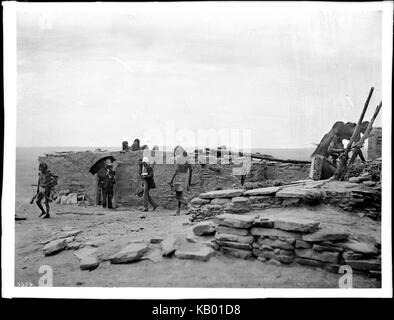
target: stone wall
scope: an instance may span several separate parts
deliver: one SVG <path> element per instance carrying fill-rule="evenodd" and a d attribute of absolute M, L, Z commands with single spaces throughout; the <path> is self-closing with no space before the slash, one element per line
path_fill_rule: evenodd
<path fill-rule="evenodd" d="M 136 196 L 140 188 L 138 160 L 147 154 L 142 151 L 130 152 L 95 152 L 87 151 L 85 152 L 74 152 L 50 154 L 39 158 L 39 162 L 45 161 L 53 173 L 59 176 L 59 182 L 56 188 L 61 194 L 75 195 L 70 198 L 77 199 L 76 194 L 84 194 L 90 204 L 95 203 L 97 191 L 97 178 L 89 173 L 89 169 L 96 161 L 105 156 L 111 155 L 117 160 L 115 164 L 116 177 L 115 194 L 114 199 L 117 205 L 128 206 L 141 205 L 141 199 Z M 226 164 L 213 157 L 204 157 L 203 164 L 197 159 L 198 164 L 193 164 L 193 175 L 190 199 L 197 196 L 201 193 L 211 190 L 234 188 L 241 187 L 240 177 L 233 174 L 233 169 L 239 165 L 239 159 L 234 158 L 233 164 Z M 309 165 L 280 163 L 262 161 L 252 162 L 251 171 L 247 174 L 245 182 L 250 183 L 272 179 L 279 179 L 284 182 L 288 182 L 300 179 L 306 179 L 309 172 Z M 153 153 L 148 151 L 152 158 L 163 159 L 164 161 L 158 161 L 154 166 L 156 189 L 152 190 L 152 195 L 161 207 L 172 208 L 176 207 L 176 201 L 168 183 L 171 179 L 175 168 L 175 164 L 168 164 L 167 159 L 172 159 L 172 152 L 159 152 Z M 192 164 L 195 159 L 191 158 Z"/>
<path fill-rule="evenodd" d="M 257 210 L 261 210 L 269 208 L 292 206 L 305 204 L 314 205 L 321 203 L 329 204 L 340 207 L 341 209 L 349 211 L 357 211 L 360 215 L 365 215 L 375 220 L 380 219 L 381 213 L 381 189 L 380 185 L 374 186 L 365 185 L 362 179 L 357 182 L 359 183 L 331 181 L 306 181 L 293 184 L 274 187 L 267 187 L 248 190 L 242 189 L 234 189 L 214 191 L 203 193 L 198 197 L 191 200 L 191 205 L 189 211 L 191 221 L 201 221 L 210 219 L 219 214 L 224 213 L 232 213 L 241 214 Z"/>
<path fill-rule="evenodd" d="M 45 161 L 53 173 L 59 176 L 57 190 L 66 190 L 72 193 L 85 193 L 90 203 L 95 203 L 97 188 L 97 178 L 89 173 L 89 169 L 96 161 L 105 156 L 111 155 L 117 160 L 115 168 L 116 173 L 115 200 L 118 205 L 141 205 L 141 199 L 136 195 L 140 189 L 141 182 L 139 178 L 139 170 L 138 161 L 143 155 L 143 151 L 131 152 L 115 152 L 107 153 L 86 151 L 88 152 L 75 152 L 59 154 L 53 154 L 38 158 L 40 162 Z M 209 190 L 215 189 L 219 186 L 225 188 L 230 188 L 235 187 L 240 184 L 240 179 L 232 175 L 232 167 L 229 165 L 220 166 L 220 170 L 217 171 L 211 170 L 209 166 L 194 165 L 193 168 L 193 177 L 190 197 L 196 196 L 202 192 Z M 174 208 L 176 204 L 173 193 L 170 189 L 169 183 L 175 170 L 175 164 L 154 164 L 154 172 L 156 187 L 151 193 L 161 207 Z M 171 157 L 171 153 L 164 153 L 163 157 Z"/>
<path fill-rule="evenodd" d="M 243 259 L 256 258 L 261 261 L 277 265 L 295 263 L 322 268 L 337 273 L 341 265 L 351 266 L 354 271 L 365 272 L 376 277 L 380 277 L 381 269 L 381 247 L 379 242 L 368 242 L 352 239 L 349 231 L 338 226 L 320 225 L 320 222 L 307 219 L 289 218 L 282 218 L 273 220 L 261 218 L 257 215 L 222 214 L 215 217 L 216 231 L 215 237 L 218 248 L 222 253 Z"/>
<path fill-rule="evenodd" d="M 368 138 L 368 160 L 374 160 L 382 157 L 382 128 L 380 127 L 374 127 L 371 132 L 372 136 Z"/>

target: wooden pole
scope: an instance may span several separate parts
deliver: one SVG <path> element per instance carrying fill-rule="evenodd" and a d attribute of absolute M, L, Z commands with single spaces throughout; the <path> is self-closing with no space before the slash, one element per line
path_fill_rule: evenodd
<path fill-rule="evenodd" d="M 382 105 L 382 100 L 377 107 L 372 117 L 365 132 L 363 136 L 355 145 L 353 150 L 353 154 L 350 160 L 348 165 L 351 165 L 355 160 L 358 154 L 358 153 L 363 145 L 363 144 L 370 134 L 371 133 L 373 124 L 381 109 Z"/>
<path fill-rule="evenodd" d="M 343 177 L 344 173 L 346 170 L 348 159 L 348 154 L 350 150 L 352 145 L 357 137 L 359 136 L 360 132 L 361 122 L 362 122 L 368 107 L 372 94 L 374 90 L 374 87 L 371 87 L 369 94 L 365 103 L 357 124 L 355 129 L 350 139 L 348 144 L 343 153 L 339 156 L 338 161 L 337 168 L 333 177 L 333 180 L 341 180 Z"/>
<path fill-rule="evenodd" d="M 312 161 L 303 160 L 283 159 L 279 159 L 267 156 L 266 156 L 256 153 L 245 154 L 241 152 L 232 152 L 232 155 L 237 155 L 241 156 L 250 157 L 254 159 L 268 160 L 269 161 L 285 163 L 304 164 L 310 164 L 311 162 Z M 212 154 L 217 154 L 217 150 L 208 148 L 205 149 L 209 151 L 210 154 L 212 151 Z M 223 150 L 220 152 L 225 153 L 226 151 L 227 150 Z"/>

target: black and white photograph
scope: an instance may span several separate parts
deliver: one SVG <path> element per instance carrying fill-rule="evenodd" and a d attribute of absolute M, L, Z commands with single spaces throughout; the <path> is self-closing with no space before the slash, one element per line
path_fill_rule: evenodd
<path fill-rule="evenodd" d="M 236 2 L 54 3 L 3 2 L 4 38 L 5 119 L 2 212 L 2 271 L 3 297 L 174 299 L 197 298 L 326 297 L 392 297 L 391 200 L 391 96 L 393 2 L 356 3 Z"/>

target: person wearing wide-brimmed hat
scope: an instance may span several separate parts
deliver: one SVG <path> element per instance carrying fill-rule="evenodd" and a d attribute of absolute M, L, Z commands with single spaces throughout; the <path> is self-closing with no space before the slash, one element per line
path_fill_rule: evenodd
<path fill-rule="evenodd" d="M 153 167 L 150 165 L 150 161 L 148 157 L 144 156 L 142 160 L 141 177 L 143 181 L 143 200 L 144 206 L 143 211 L 148 211 L 149 205 L 150 203 L 154 211 L 155 209 L 156 211 L 157 205 L 153 199 L 150 194 L 150 190 L 156 188 L 154 177 Z"/>

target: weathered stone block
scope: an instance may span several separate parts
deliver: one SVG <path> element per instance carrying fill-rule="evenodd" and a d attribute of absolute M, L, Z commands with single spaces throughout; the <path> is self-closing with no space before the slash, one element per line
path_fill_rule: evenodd
<path fill-rule="evenodd" d="M 251 250 L 251 244 L 249 243 L 245 243 L 230 241 L 225 241 L 217 240 L 218 245 L 221 246 L 229 247 L 234 248 L 246 250 Z"/>
<path fill-rule="evenodd" d="M 344 240 L 348 239 L 349 235 L 349 232 L 343 228 L 339 226 L 335 226 L 329 227 L 325 226 L 313 233 L 307 234 L 302 235 L 302 240 L 309 242 L 330 241 L 335 241 Z"/>
<path fill-rule="evenodd" d="M 109 259 L 112 264 L 125 263 L 132 262 L 140 259 L 144 253 L 148 251 L 148 248 L 146 244 L 142 243 L 132 243 L 127 246 L 120 251 L 109 258 Z"/>
<path fill-rule="evenodd" d="M 224 211 L 227 213 L 239 214 L 246 213 L 250 211 L 250 209 L 249 205 L 239 205 L 231 202 L 224 205 Z"/>
<path fill-rule="evenodd" d="M 171 254 L 177 249 L 179 245 L 179 241 L 178 240 L 174 235 L 170 235 L 161 242 L 161 244 L 162 252 L 163 256 L 167 256 Z"/>
<path fill-rule="evenodd" d="M 220 214 L 222 215 L 217 215 L 215 218 L 215 223 L 219 224 L 219 225 L 237 228 L 242 228 L 246 229 L 251 228 L 254 220 L 254 216 L 245 215 L 229 214 Z"/>
<path fill-rule="evenodd" d="M 274 226 L 274 221 L 270 220 L 266 218 L 258 218 L 254 220 L 253 225 L 255 227 L 269 228 L 273 228 Z"/>
<path fill-rule="evenodd" d="M 249 200 L 251 204 L 264 204 L 268 206 L 269 205 L 274 203 L 274 196 L 249 196 Z"/>
<path fill-rule="evenodd" d="M 81 271 L 82 270 L 89 270 L 89 271 L 93 270 L 97 268 L 99 264 L 97 257 L 93 256 L 88 256 L 81 259 L 80 264 Z"/>
<path fill-rule="evenodd" d="M 209 204 L 210 202 L 210 200 L 206 199 L 198 198 L 198 197 L 193 199 L 189 202 L 193 205 L 202 205 Z"/>
<path fill-rule="evenodd" d="M 313 244 L 313 250 L 320 252 L 325 251 L 342 252 L 343 252 L 344 249 L 339 247 L 331 246 L 326 246 L 317 244 Z"/>
<path fill-rule="evenodd" d="M 252 252 L 253 251 L 248 250 L 244 250 L 233 248 L 226 247 L 222 246 L 221 248 L 220 246 L 220 250 L 223 254 L 230 255 L 237 258 L 246 259 L 253 257 Z"/>
<path fill-rule="evenodd" d="M 250 244 L 254 241 L 254 237 L 252 236 L 242 236 L 227 234 L 217 233 L 216 232 L 215 237 L 218 241 L 229 241 L 242 243 L 246 243 Z"/>
<path fill-rule="evenodd" d="M 349 241 L 343 242 L 338 242 L 337 241 L 336 246 L 352 251 L 360 253 L 367 255 L 371 255 L 379 253 L 378 252 L 378 251 L 374 244 L 370 242 L 363 242 L 351 239 L 347 240 Z"/>
<path fill-rule="evenodd" d="M 52 241 L 48 243 L 44 246 L 43 251 L 46 256 L 53 255 L 57 253 L 66 248 L 67 244 L 66 239 L 62 238 L 64 239 L 59 239 Z"/>
<path fill-rule="evenodd" d="M 299 233 L 292 232 L 271 228 L 267 228 L 253 227 L 251 230 L 251 234 L 256 236 L 263 237 L 277 238 L 283 240 L 287 240 L 294 241 L 298 239 L 301 239 L 301 234 Z"/>
<path fill-rule="evenodd" d="M 219 233 L 226 234 L 230 234 L 242 236 L 246 236 L 250 235 L 250 233 L 249 229 L 247 229 L 233 228 L 219 225 L 218 227 L 217 225 L 217 232 Z"/>
<path fill-rule="evenodd" d="M 245 190 L 243 189 L 229 189 L 227 190 L 220 190 L 212 191 L 200 194 L 199 198 L 205 199 L 224 198 L 230 198 L 237 197 L 243 195 L 243 194 Z"/>
<path fill-rule="evenodd" d="M 278 240 L 272 240 L 268 238 L 259 238 L 256 242 L 260 245 L 267 245 L 272 247 L 286 249 L 290 249 L 288 250 L 294 249 L 294 245 L 292 245 L 284 241 Z"/>
<path fill-rule="evenodd" d="M 295 218 L 281 218 L 279 219 L 275 219 L 274 223 L 274 227 L 281 230 L 299 232 L 307 233 L 316 231 L 319 227 L 320 223 L 319 222 L 307 219 Z"/>
<path fill-rule="evenodd" d="M 192 230 L 195 235 L 199 236 L 212 235 L 216 232 L 215 227 L 215 223 L 214 225 L 213 221 L 209 221 L 205 222 L 202 222 L 194 226 Z"/>
<path fill-rule="evenodd" d="M 339 253 L 337 252 L 328 252 L 326 251 L 322 252 L 318 252 L 311 249 L 295 249 L 295 254 L 299 257 L 303 258 L 316 260 L 326 262 L 334 263 L 338 263 L 339 257 Z"/>
<path fill-rule="evenodd" d="M 270 195 L 274 194 L 281 189 L 279 188 L 281 187 L 268 187 L 264 188 L 252 189 L 244 192 L 244 195 L 247 196 L 253 196 L 266 195 Z"/>
<path fill-rule="evenodd" d="M 212 248 L 204 245 L 198 248 L 193 250 L 191 249 L 183 249 L 181 248 L 176 250 L 174 256 L 180 259 L 188 259 L 202 261 L 207 261 L 213 255 L 214 251 Z"/>
<path fill-rule="evenodd" d="M 372 270 L 381 270 L 381 264 L 379 261 L 375 260 L 348 260 L 350 259 L 346 260 L 346 264 L 357 270 L 361 270 L 365 271 Z"/>
<path fill-rule="evenodd" d="M 307 249 L 312 248 L 312 243 L 309 243 L 305 241 L 301 240 L 296 240 L 295 245 L 296 248 L 302 248 Z"/>
<path fill-rule="evenodd" d="M 211 200 L 211 204 L 216 205 L 220 205 L 222 206 L 230 202 L 231 202 L 231 200 L 227 198 L 216 198 Z"/>

